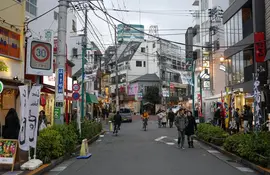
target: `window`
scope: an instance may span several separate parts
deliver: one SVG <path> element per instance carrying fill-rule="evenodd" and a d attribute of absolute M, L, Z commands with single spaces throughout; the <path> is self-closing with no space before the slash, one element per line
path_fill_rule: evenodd
<path fill-rule="evenodd" d="M 77 48 L 73 48 L 72 51 L 73 58 L 74 57 L 78 57 L 78 49 Z"/>
<path fill-rule="evenodd" d="M 54 11 L 54 20 L 58 20 L 58 16 L 59 16 L 58 12 Z"/>
<path fill-rule="evenodd" d="M 37 16 L 37 0 L 26 0 L 26 11 L 28 12 L 32 15 Z"/>
<path fill-rule="evenodd" d="M 136 67 L 142 67 L 142 61 L 136 61 Z"/>
<path fill-rule="evenodd" d="M 75 20 L 72 20 L 72 28 L 73 32 L 74 32 L 78 31 L 76 29 L 76 24 Z"/>
<path fill-rule="evenodd" d="M 157 47 L 156 46 L 154 42 L 153 44 L 153 48 Z"/>
<path fill-rule="evenodd" d="M 145 48 L 143 46 L 141 49 L 142 54 L 143 53 L 145 53 Z"/>
<path fill-rule="evenodd" d="M 146 61 L 143 62 L 144 67 L 146 67 Z"/>

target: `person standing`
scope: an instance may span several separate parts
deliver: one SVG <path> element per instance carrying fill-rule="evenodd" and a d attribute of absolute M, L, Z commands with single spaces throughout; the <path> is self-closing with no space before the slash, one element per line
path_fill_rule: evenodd
<path fill-rule="evenodd" d="M 185 132 L 185 130 L 188 124 L 188 121 L 184 113 L 184 109 L 182 107 L 179 111 L 177 116 L 175 120 L 175 126 L 177 127 L 178 133 L 178 148 L 184 149 Z"/>
<path fill-rule="evenodd" d="M 175 115 L 173 111 L 172 110 L 171 108 L 168 114 L 169 124 L 171 129 L 173 126 L 173 122 L 175 119 Z"/>
<path fill-rule="evenodd" d="M 16 110 L 14 108 L 10 108 L 5 118 L 5 126 L 3 132 L 3 138 L 6 139 L 18 139 L 20 128 L 20 123 Z"/>
<path fill-rule="evenodd" d="M 248 122 L 249 130 L 252 131 L 253 131 L 253 114 L 251 110 L 251 108 L 249 105 L 247 108 L 248 112 L 247 116 L 248 114 Z"/>
<path fill-rule="evenodd" d="M 243 115 L 244 125 L 244 133 L 247 133 L 249 131 L 248 127 L 248 123 L 249 115 L 248 106 L 246 105 L 244 105 L 244 111 Z"/>
<path fill-rule="evenodd" d="M 236 123 L 236 127 L 237 129 L 236 128 L 237 133 L 238 133 L 240 129 L 239 130 L 240 126 L 240 121 L 239 108 L 235 108 L 237 109 L 234 111 L 233 119 L 234 118 Z"/>
<path fill-rule="evenodd" d="M 191 111 L 188 111 L 187 114 L 188 124 L 186 128 L 185 133 L 186 133 L 188 142 L 189 148 L 194 148 L 193 139 L 193 134 L 194 136 L 196 129 L 197 131 L 197 126 L 194 116 L 193 116 Z"/>

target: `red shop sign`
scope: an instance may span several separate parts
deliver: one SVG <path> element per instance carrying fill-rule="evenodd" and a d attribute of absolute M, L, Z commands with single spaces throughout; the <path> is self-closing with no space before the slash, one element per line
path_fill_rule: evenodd
<path fill-rule="evenodd" d="M 265 38 L 265 36 L 264 32 L 257 32 L 255 33 L 254 34 L 254 44 L 255 54 L 255 58 L 256 62 L 264 62 L 266 53 Z"/>

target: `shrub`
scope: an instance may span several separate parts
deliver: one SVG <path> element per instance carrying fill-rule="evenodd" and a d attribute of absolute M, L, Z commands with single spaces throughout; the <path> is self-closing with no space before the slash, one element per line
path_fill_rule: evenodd
<path fill-rule="evenodd" d="M 203 123 L 198 125 L 197 136 L 201 139 L 207 142 L 209 142 L 219 146 L 223 145 L 223 144 L 225 140 L 228 136 L 228 132 L 227 134 L 222 128 L 208 124 L 205 124 Z"/>
<path fill-rule="evenodd" d="M 265 167 L 269 166 L 270 158 L 269 160 L 270 154 L 270 133 L 264 132 L 259 132 L 261 133 L 241 134 L 237 134 L 229 137 L 225 140 L 224 147 L 227 151 L 234 153 L 242 157 L 243 158 L 260 165 Z"/>
<path fill-rule="evenodd" d="M 61 143 L 64 147 L 65 152 L 68 153 L 72 153 L 74 150 L 76 146 L 78 139 L 78 135 L 77 137 L 76 131 L 72 125 L 68 125 L 64 124 L 65 125 L 54 125 L 51 129 L 58 131 L 59 133 L 62 137 L 63 138 Z"/>
<path fill-rule="evenodd" d="M 96 135 L 101 132 L 102 128 L 102 124 L 98 122 L 92 121 L 83 121 L 81 125 L 81 140 L 87 138 L 85 139 L 90 139 L 94 137 Z"/>
<path fill-rule="evenodd" d="M 46 128 L 41 131 L 40 132 L 37 143 L 37 157 L 43 161 L 43 163 L 47 163 L 54 159 L 58 158 L 64 155 L 64 151 L 65 152 L 63 144 L 61 142 L 63 139 L 59 132 L 50 128 Z"/>

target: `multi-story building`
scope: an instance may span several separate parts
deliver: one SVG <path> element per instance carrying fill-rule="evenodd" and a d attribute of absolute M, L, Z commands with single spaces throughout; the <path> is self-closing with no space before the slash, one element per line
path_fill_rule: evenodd
<path fill-rule="evenodd" d="M 24 71 L 25 59 L 24 44 L 25 38 L 24 34 L 25 10 L 25 1 L 18 2 L 14 2 L 13 0 L 6 0 L 1 3 L 1 9 L 5 9 L 0 11 L 0 35 L 1 39 L 0 46 L 0 104 L 0 133 L 2 133 L 1 130 L 2 127 L 5 123 L 5 117 L 9 109 L 11 108 L 15 108 L 20 118 L 20 97 L 17 96 L 19 90 L 17 86 L 24 84 Z"/>
<path fill-rule="evenodd" d="M 266 46 L 267 54 L 265 60 L 267 61 L 267 65 L 268 75 L 267 82 L 269 85 L 270 81 L 270 29 L 269 31 L 270 27 L 270 0 L 265 0 L 265 27 L 266 31 L 265 32 Z M 265 90 L 265 94 L 267 98 L 266 99 L 266 105 L 267 113 L 270 113 L 270 104 L 269 99 L 270 94 L 269 90 Z"/>
<path fill-rule="evenodd" d="M 160 81 L 160 87 L 165 88 L 171 88 L 171 101 L 176 101 L 183 100 L 187 95 L 187 87 L 186 80 L 184 83 L 182 80 L 183 78 L 181 73 L 185 70 L 185 62 L 184 58 L 180 57 L 180 47 L 163 41 L 150 41 L 138 42 L 133 41 L 121 44 L 117 49 L 118 71 L 118 78 L 120 97 L 120 105 L 134 105 L 130 102 L 135 102 L 135 96 L 128 96 L 127 92 L 130 82 L 144 75 L 149 74 L 155 74 L 159 77 Z M 112 94 L 115 95 L 116 84 L 115 63 L 115 59 L 116 59 L 115 55 L 111 59 L 110 66 L 111 72 L 111 86 L 110 86 Z"/>
<path fill-rule="evenodd" d="M 224 54 L 227 64 L 227 86 L 231 88 L 232 93 L 235 97 L 235 106 L 236 107 L 243 111 L 243 105 L 247 105 L 253 108 L 254 104 L 254 79 L 258 75 L 258 79 L 260 82 L 259 90 L 262 94 L 258 104 L 262 104 L 260 106 L 256 106 L 257 109 L 261 108 L 261 112 L 262 116 L 265 116 L 265 103 L 261 103 L 259 102 L 264 102 L 265 97 L 269 97 L 269 95 L 263 92 L 267 92 L 268 86 L 264 86 L 267 84 L 267 67 L 263 57 L 262 59 L 257 53 L 258 52 L 256 43 L 260 42 L 264 42 L 265 38 L 264 33 L 269 34 L 265 25 L 265 6 L 268 7 L 269 1 L 247 0 L 238 0 L 236 1 L 232 1 L 230 6 L 224 13 L 223 18 L 223 22 L 225 26 L 225 40 L 228 47 L 225 51 Z M 258 73 L 258 67 L 260 71 L 262 71 Z M 255 110 L 253 114 L 257 114 Z M 269 36 L 265 37 L 269 39 Z"/>
<path fill-rule="evenodd" d="M 195 97 L 195 102 L 197 103 L 201 102 L 197 99 L 203 98 L 203 104 L 199 104 L 203 111 L 203 116 L 210 118 L 214 115 L 210 111 L 212 101 L 217 101 L 220 97 L 221 91 L 224 91 L 225 87 L 225 74 L 224 69 L 220 69 L 223 63 L 220 62 L 220 58 L 224 57 L 223 53 L 224 49 L 224 28 L 222 24 L 222 19 L 221 17 L 223 9 L 226 9 L 229 5 L 229 0 L 194 0 L 193 5 L 197 7 L 196 11 L 194 13 L 194 22 L 193 33 L 194 35 L 193 40 L 193 44 L 200 47 L 193 47 L 193 49 L 197 54 L 197 58 L 195 64 L 195 84 L 194 82 L 195 89 L 193 94 Z M 202 71 L 210 75 L 209 79 L 200 81 L 200 75 Z M 202 93 L 200 95 L 200 84 L 201 82 Z"/>

